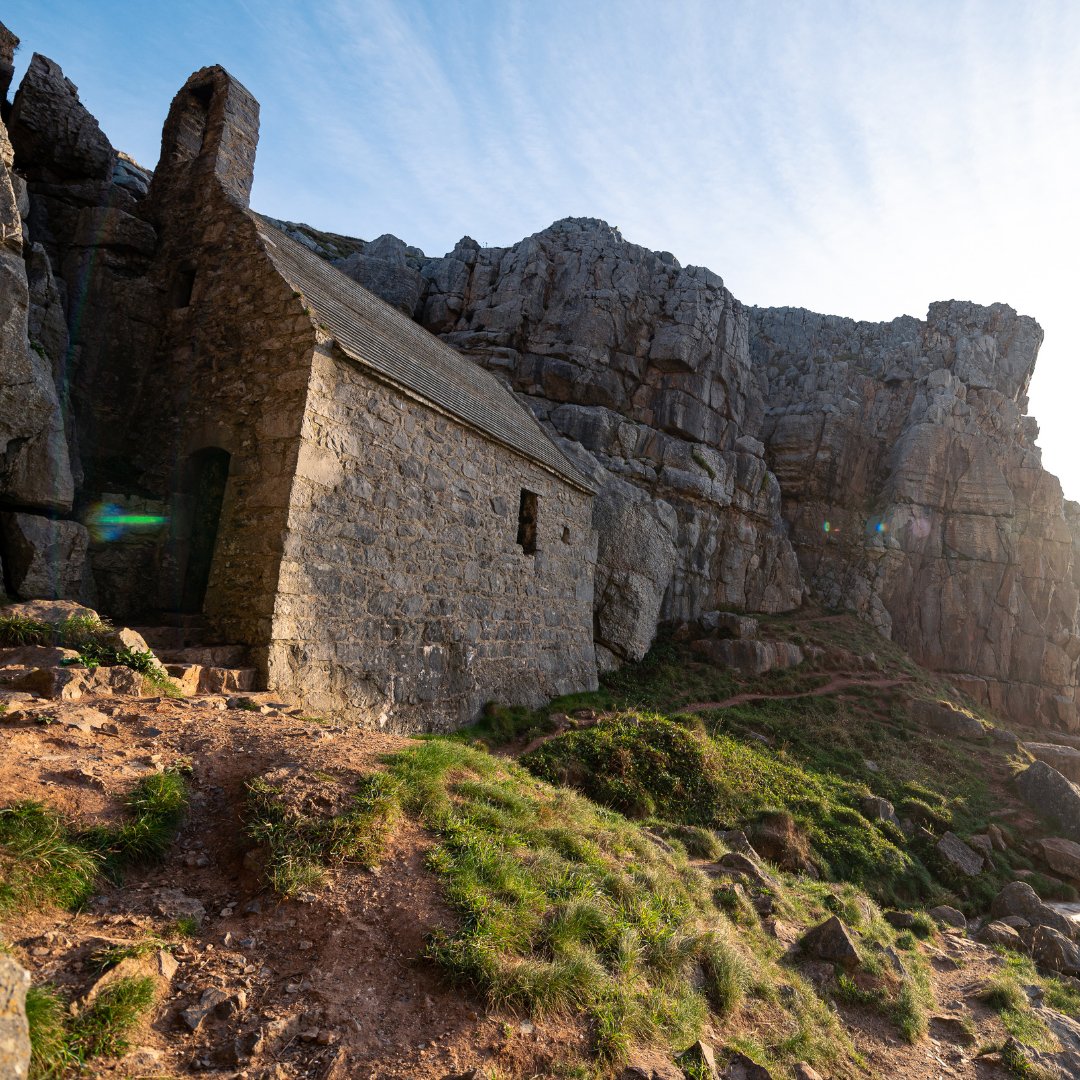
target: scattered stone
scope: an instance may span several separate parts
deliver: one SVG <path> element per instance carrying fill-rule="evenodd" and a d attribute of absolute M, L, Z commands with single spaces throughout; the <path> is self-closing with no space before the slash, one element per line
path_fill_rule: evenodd
<path fill-rule="evenodd" d="M 9 1077 L 13 1080 L 22 1080 L 28 1075 L 31 1052 L 28 1022 L 25 1007 L 26 993 L 30 986 L 30 974 L 9 956 L 0 953 L 0 1077 Z"/>
<path fill-rule="evenodd" d="M 1056 872 L 1080 881 L 1080 844 L 1064 838 L 1053 837 L 1039 840 L 1036 845 L 1046 863 Z"/>
<path fill-rule="evenodd" d="M 1024 944 L 1017 930 L 1002 920 L 992 920 L 981 927 L 976 936 L 977 941 L 992 946 L 1002 946 L 1023 952 Z"/>
<path fill-rule="evenodd" d="M 715 866 L 720 872 L 757 886 L 769 889 L 777 889 L 779 885 L 775 878 L 770 874 L 754 859 L 749 856 L 737 851 L 732 851 L 722 855 Z"/>
<path fill-rule="evenodd" d="M 915 925 L 915 918 L 913 914 L 908 912 L 893 910 L 883 911 L 883 917 L 887 923 L 896 929 L 903 930 L 909 929 Z"/>
<path fill-rule="evenodd" d="M 969 847 L 978 852 L 989 866 L 993 866 L 993 858 L 994 846 L 991 838 L 988 834 L 977 834 L 969 837 L 967 842 Z"/>
<path fill-rule="evenodd" d="M 206 916 L 205 906 L 198 900 L 189 896 L 177 889 L 166 888 L 156 890 L 153 895 L 154 910 L 159 914 L 171 919 L 191 918 L 201 925 Z"/>
<path fill-rule="evenodd" d="M 836 964 L 848 970 L 852 970 L 860 964 L 859 954 L 846 926 L 837 916 L 833 916 L 823 923 L 809 931 L 801 940 L 802 949 L 808 955 L 821 960 Z"/>
<path fill-rule="evenodd" d="M 1017 781 L 1017 790 L 1023 800 L 1041 815 L 1057 820 L 1062 828 L 1062 833 L 1066 838 L 1080 843 L 1080 790 L 1058 771 L 1042 761 L 1036 761 L 1021 774 Z"/>
<path fill-rule="evenodd" d="M 928 914 L 937 922 L 960 930 L 967 929 L 967 919 L 959 910 L 947 905 L 939 905 L 929 910 Z"/>
<path fill-rule="evenodd" d="M 1034 961 L 1041 967 L 1057 973 L 1075 977 L 1080 975 L 1080 947 L 1067 936 L 1048 926 L 1035 926 L 1023 931 L 1019 935 L 1027 946 Z"/>
<path fill-rule="evenodd" d="M 207 1018 L 219 1010 L 229 1002 L 229 995 L 217 988 L 209 988 L 203 991 L 199 999 L 198 1005 L 189 1007 L 181 1012 L 180 1016 L 185 1025 L 193 1032 L 197 1031 Z"/>
<path fill-rule="evenodd" d="M 949 737 L 961 739 L 982 739 L 985 734 L 985 729 L 980 721 L 943 701 L 914 700 L 911 704 L 911 716 L 917 724 Z"/>
<path fill-rule="evenodd" d="M 1009 848 L 1006 840 L 1005 835 L 998 825 L 994 824 L 990 824 L 987 829 L 987 834 L 990 838 L 994 846 L 995 850 L 1004 852 Z"/>
<path fill-rule="evenodd" d="M 729 1059 L 723 1076 L 725 1080 L 774 1080 L 771 1072 L 740 1052 L 735 1052 Z"/>
<path fill-rule="evenodd" d="M 954 870 L 968 877 L 976 877 L 982 872 L 984 865 L 984 859 L 951 831 L 947 831 L 937 844 L 935 849 L 940 858 Z"/>
<path fill-rule="evenodd" d="M 865 816 L 874 821 L 886 821 L 900 828 L 900 822 L 893 805 L 889 800 L 875 796 L 868 796 L 861 801 L 861 808 Z"/>
<path fill-rule="evenodd" d="M 756 639 L 759 632 L 759 620 L 750 616 L 725 611 L 710 611 L 702 614 L 698 619 L 703 631 L 722 639 Z"/>
<path fill-rule="evenodd" d="M 808 1064 L 800 1062 L 796 1064 L 793 1069 L 793 1074 L 794 1080 L 822 1080 L 821 1075 Z"/>
<path fill-rule="evenodd" d="M 993 918 L 999 919 L 1005 916 L 1019 916 L 1027 921 L 1033 926 L 1041 925 L 1050 927 L 1067 936 L 1072 937 L 1075 931 L 1074 925 L 1067 917 L 1043 902 L 1029 885 L 1021 880 L 1007 884 L 997 895 L 990 905 L 990 913 Z"/>
<path fill-rule="evenodd" d="M 1080 783 L 1080 750 L 1070 746 L 1040 742 L 1023 742 L 1023 747 L 1037 760 L 1046 763 L 1074 783 Z"/>
<path fill-rule="evenodd" d="M 719 833 L 720 840 L 730 849 L 743 854 L 756 861 L 760 861 L 760 857 L 749 841 L 744 831 L 740 830 L 726 830 Z"/>
<path fill-rule="evenodd" d="M 677 1056 L 676 1060 L 682 1067 L 684 1071 L 696 1070 L 695 1075 L 701 1077 L 701 1080 L 719 1080 L 719 1073 L 716 1063 L 714 1050 L 710 1045 L 699 1040 Z"/>

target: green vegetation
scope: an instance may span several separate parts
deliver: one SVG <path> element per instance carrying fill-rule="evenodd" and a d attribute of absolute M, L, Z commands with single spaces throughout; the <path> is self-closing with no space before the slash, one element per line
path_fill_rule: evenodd
<path fill-rule="evenodd" d="M 94 1057 L 121 1055 L 127 1050 L 131 1033 L 154 1002 L 156 985 L 151 977 L 129 977 L 118 979 L 101 990 L 90 1004 L 73 1016 L 62 998 L 51 987 L 30 987 L 26 1003 L 32 1051 L 29 1080 L 58 1080 L 76 1069 L 81 1069 Z"/>
<path fill-rule="evenodd" d="M 327 867 L 349 863 L 370 867 L 378 863 L 398 812 L 393 783 L 385 773 L 373 773 L 360 779 L 347 812 L 330 817 L 310 815 L 289 807 L 283 799 L 281 790 L 259 778 L 247 784 L 248 834 L 265 846 L 268 854 L 266 872 L 269 885 L 281 896 L 290 897 L 323 884 Z"/>
<path fill-rule="evenodd" d="M 523 764 L 546 781 L 573 786 L 601 804 L 648 822 L 650 828 L 666 837 L 675 828 L 742 828 L 766 858 L 834 880 L 857 882 L 882 902 L 903 906 L 949 902 L 970 913 L 981 910 L 1016 870 L 1033 868 L 1019 851 L 995 852 L 991 867 L 976 881 L 958 879 L 933 850 L 938 837 L 949 828 L 964 837 L 986 830 L 996 784 L 1006 783 L 1015 767 L 1003 747 L 987 743 L 978 753 L 914 726 L 909 714 L 909 696 L 956 698 L 949 685 L 915 665 L 903 651 L 854 618 L 765 618 L 766 632 L 822 650 L 833 669 L 847 661 L 863 676 L 903 682 L 897 686 L 848 686 L 841 692 L 813 696 L 833 676 L 810 665 L 747 679 L 703 661 L 685 646 L 661 640 L 643 661 L 605 677 L 600 691 L 559 699 L 536 711 L 489 706 L 481 722 L 461 735 L 492 748 L 547 739 L 522 757 Z M 861 805 L 869 794 L 888 799 L 916 828 L 910 839 L 891 823 L 866 818 Z M 1032 885 L 1047 898 L 1068 898 L 1072 888 L 1034 875 Z M 700 704 L 728 700 L 742 693 L 764 696 L 720 709 L 701 709 Z"/>
<path fill-rule="evenodd" d="M 89 898 L 101 871 L 116 880 L 129 866 L 155 861 L 163 857 L 182 819 L 187 803 L 187 781 L 178 771 L 166 770 L 141 779 L 126 800 L 127 817 L 118 824 L 79 830 L 66 823 L 53 811 L 37 802 L 22 802 L 0 810 L 0 912 L 46 904 L 75 909 Z"/>
<path fill-rule="evenodd" d="M 1000 1014 L 1006 1032 L 1019 1043 L 1041 1050 L 1053 1050 L 1057 1048 L 1055 1039 L 1031 1006 L 1024 986 L 1041 985 L 1042 981 L 1030 958 L 1007 950 L 998 949 L 1004 961 L 1003 966 L 980 993 L 981 1001 Z M 1065 990 L 1064 985 L 1059 983 L 1060 989 Z"/>
<path fill-rule="evenodd" d="M 53 625 L 23 616 L 0 613 L 0 647 L 37 646 L 57 647 L 77 650 L 79 657 L 68 662 L 93 670 L 100 666 L 125 666 L 141 674 L 145 682 L 165 696 L 178 697 L 181 691 L 167 676 L 150 650 L 132 650 L 116 642 L 114 627 L 94 615 L 71 615 L 59 624 Z"/>
<path fill-rule="evenodd" d="M 758 1049 L 764 1060 L 783 1064 L 803 1059 L 829 1065 L 841 1062 L 848 1047 L 833 1015 L 798 976 L 777 964 L 777 952 L 755 924 L 735 927 L 714 905 L 709 881 L 677 849 L 671 854 L 628 820 L 569 791 L 548 786 L 518 767 L 453 739 L 429 739 L 389 759 L 404 807 L 436 833 L 439 842 L 429 858 L 461 920 L 456 930 L 433 935 L 428 951 L 452 980 L 480 990 L 492 1006 L 537 1015 L 583 1013 L 588 1018 L 599 1058 L 621 1061 L 634 1043 L 658 1043 L 678 1050 L 697 1038 L 709 1016 L 754 1015 L 768 1023 L 769 1044 Z"/>

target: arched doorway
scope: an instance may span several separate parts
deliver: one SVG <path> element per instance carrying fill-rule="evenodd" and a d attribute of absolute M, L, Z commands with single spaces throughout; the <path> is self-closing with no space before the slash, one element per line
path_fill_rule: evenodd
<path fill-rule="evenodd" d="M 188 537 L 180 610 L 186 613 L 202 613 L 212 563 L 222 505 L 229 471 L 230 454 L 221 448 L 209 447 L 191 454 L 184 471 L 183 490 L 189 501 L 190 513 L 190 531 Z"/>

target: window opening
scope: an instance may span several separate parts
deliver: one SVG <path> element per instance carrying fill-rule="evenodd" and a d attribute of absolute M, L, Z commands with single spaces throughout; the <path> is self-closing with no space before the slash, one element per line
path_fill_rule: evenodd
<path fill-rule="evenodd" d="M 195 278 L 195 269 L 183 268 L 175 272 L 170 289 L 170 304 L 173 309 L 182 309 L 190 306 Z"/>
<path fill-rule="evenodd" d="M 535 553 L 537 537 L 537 518 L 538 496 L 530 491 L 522 488 L 519 507 L 517 542 L 521 547 L 524 553 L 530 555 Z"/>

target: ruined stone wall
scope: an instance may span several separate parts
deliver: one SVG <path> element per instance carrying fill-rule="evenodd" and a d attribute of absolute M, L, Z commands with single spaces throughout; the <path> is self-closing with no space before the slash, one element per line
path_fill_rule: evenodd
<path fill-rule="evenodd" d="M 591 497 L 545 470 L 423 404 L 373 380 L 359 366 L 327 345 L 315 356 L 280 580 L 269 666 L 269 686 L 290 693 L 319 714 L 360 716 L 367 724 L 401 731 L 451 729 L 475 718 L 486 700 L 538 705 L 552 696 L 597 685 L 592 642 L 592 586 L 596 552 L 590 521 Z M 536 554 L 526 555 L 516 541 L 521 489 L 539 495 Z"/>
<path fill-rule="evenodd" d="M 784 512 L 801 566 L 815 592 L 828 604 L 859 611 L 933 669 L 955 674 L 962 688 L 1009 716 L 1027 722 L 1074 726 L 1076 722 L 1079 566 L 1059 482 L 1042 467 L 1034 420 L 1025 416 L 1027 387 L 1043 335 L 1037 324 L 1007 307 L 948 302 L 932 305 L 925 321 L 906 317 L 880 325 L 791 309 L 750 309 L 751 353 L 770 383 L 764 431 L 768 460 L 781 484 Z"/>

